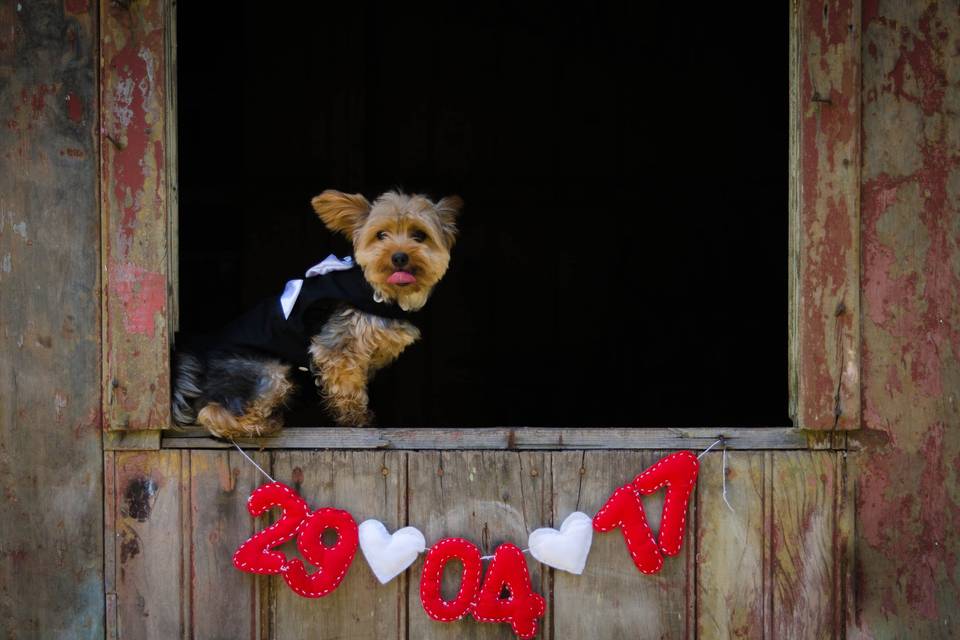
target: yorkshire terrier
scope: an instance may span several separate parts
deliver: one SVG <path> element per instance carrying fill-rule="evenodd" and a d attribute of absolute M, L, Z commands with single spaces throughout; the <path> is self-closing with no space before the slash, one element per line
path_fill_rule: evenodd
<path fill-rule="evenodd" d="M 329 230 L 342 233 L 353 242 L 355 266 L 351 259 L 337 260 L 333 255 L 311 269 L 302 280 L 290 280 L 281 296 L 265 300 L 212 337 L 201 340 L 175 354 L 172 408 L 177 425 L 201 424 L 215 435 L 224 438 L 258 436 L 275 432 L 283 426 L 283 412 L 296 389 L 295 370 L 310 371 L 331 419 L 339 426 L 367 426 L 375 420 L 369 407 L 367 385 L 373 374 L 397 358 L 403 350 L 421 336 L 410 316 L 425 305 L 434 287 L 447 270 L 457 232 L 456 221 L 463 202 L 454 195 L 434 202 L 422 195 L 410 195 L 394 191 L 384 193 L 371 204 L 361 195 L 328 190 L 311 200 L 313 208 Z"/>

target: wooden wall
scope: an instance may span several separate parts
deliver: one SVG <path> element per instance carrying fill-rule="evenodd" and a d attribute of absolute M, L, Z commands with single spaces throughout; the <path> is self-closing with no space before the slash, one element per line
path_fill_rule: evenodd
<path fill-rule="evenodd" d="M 734 451 L 729 454 L 727 476 L 731 512 L 721 499 L 722 456 L 714 451 L 705 456 L 690 514 L 691 526 L 682 551 L 656 576 L 643 576 L 633 566 L 620 533 L 597 534 L 583 577 L 553 571 L 529 560 L 533 584 L 548 602 L 541 638 L 839 637 L 843 632 L 849 526 L 845 454 L 837 451 Z M 255 528 L 245 509 L 246 497 L 264 479 L 234 450 L 183 450 L 107 452 L 106 478 L 108 535 L 106 582 L 116 595 L 110 606 L 109 638 L 360 638 L 512 638 L 509 627 L 464 621 L 447 625 L 428 620 L 417 597 L 422 558 L 403 576 L 381 587 L 359 553 L 340 588 L 325 599 L 307 600 L 293 594 L 278 577 L 257 577 L 234 570 L 229 563 L 234 550 Z M 540 526 L 556 526 L 574 509 L 594 514 L 614 489 L 661 457 L 664 451 L 300 451 L 257 452 L 254 457 L 277 479 L 297 488 L 313 507 L 332 506 L 348 509 L 357 520 L 380 518 L 391 530 L 410 523 L 423 530 L 430 544 L 445 536 L 460 535 L 477 542 L 486 554 L 505 540 L 524 546 L 529 532 Z M 647 502 L 651 522 L 658 527 L 662 493 Z"/>
<path fill-rule="evenodd" d="M 863 430 L 854 436 L 865 449 L 858 457 L 856 563 L 857 606 L 850 610 L 852 637 L 946 638 L 960 635 L 960 421 L 960 95 L 960 5 L 955 1 L 869 2 L 863 5 L 863 124 L 862 241 Z"/>
<path fill-rule="evenodd" d="M 85 0 L 63 1 L 0 1 L 0 487 L 0 627 L 7 638 L 91 638 L 103 636 L 102 527 L 100 440 L 99 224 L 97 202 L 97 147 L 94 133 L 98 121 L 96 5 Z"/>

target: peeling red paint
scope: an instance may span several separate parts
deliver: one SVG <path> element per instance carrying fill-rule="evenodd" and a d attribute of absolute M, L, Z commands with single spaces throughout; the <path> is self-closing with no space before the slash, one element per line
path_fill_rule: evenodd
<path fill-rule="evenodd" d="M 77 123 L 81 122 L 83 118 L 84 106 L 82 99 L 76 94 L 71 92 L 66 95 L 67 109 L 67 113 L 70 120 Z"/>
<path fill-rule="evenodd" d="M 146 0 L 127 7 L 108 5 L 101 14 L 102 41 L 100 94 L 102 109 L 101 177 L 105 228 L 104 259 L 109 266 L 105 276 L 104 356 L 109 377 L 117 382 L 104 397 L 104 420 L 111 426 L 131 429 L 163 428 L 169 425 L 167 283 L 165 139 L 164 14 L 166 3 Z"/>
<path fill-rule="evenodd" d="M 133 263 L 111 263 L 109 271 L 111 289 L 110 293 L 119 301 L 123 308 L 122 315 L 125 330 L 130 333 L 142 335 L 153 338 L 156 330 L 155 318 L 162 315 L 166 305 L 166 279 L 160 274 L 147 272 Z"/>
<path fill-rule="evenodd" d="M 865 336 L 863 347 L 864 426 L 891 434 L 891 441 L 868 446 L 857 456 L 860 473 L 856 515 L 861 566 L 857 576 L 859 633 L 877 637 L 946 637 L 960 630 L 958 562 L 960 551 L 960 421 L 956 407 L 960 369 L 960 212 L 957 208 L 956 178 L 960 173 L 960 125 L 948 101 L 949 87 L 958 85 L 960 14 L 942 4 L 877 3 L 871 0 L 863 5 L 865 44 L 873 59 L 864 78 L 864 180 L 862 188 L 863 297 Z M 918 126 L 898 135 L 887 128 L 892 114 L 918 112 Z M 917 158 L 898 173 L 896 160 L 904 155 Z"/>
<path fill-rule="evenodd" d="M 29 95 L 29 103 L 31 107 L 33 119 L 41 118 L 46 107 L 46 97 L 55 93 L 55 88 L 53 85 L 41 84 L 35 87 L 31 94 L 25 87 L 22 91 L 22 97 L 25 104 Z"/>
<path fill-rule="evenodd" d="M 65 0 L 65 8 L 68 13 L 77 14 L 86 14 L 89 10 L 89 4 L 88 0 Z"/>
<path fill-rule="evenodd" d="M 801 227 L 798 302 L 800 309 L 798 378 L 798 426 L 815 429 L 858 428 L 860 421 L 858 366 L 849 366 L 859 347 L 858 327 L 856 323 L 858 282 L 856 228 L 855 169 L 859 162 L 859 97 L 858 40 L 851 26 L 855 5 L 849 1 L 826 4 L 805 3 L 802 20 L 805 56 L 801 57 L 800 118 L 800 223 Z M 840 417 L 835 416 L 838 386 L 840 390 Z"/>

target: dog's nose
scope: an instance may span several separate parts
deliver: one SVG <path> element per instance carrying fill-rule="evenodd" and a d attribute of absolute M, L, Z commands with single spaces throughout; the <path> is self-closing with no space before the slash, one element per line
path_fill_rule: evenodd
<path fill-rule="evenodd" d="M 393 266 L 398 269 L 401 269 L 407 266 L 409 262 L 409 257 L 407 253 L 401 252 L 397 252 L 392 255 L 391 259 Z"/>

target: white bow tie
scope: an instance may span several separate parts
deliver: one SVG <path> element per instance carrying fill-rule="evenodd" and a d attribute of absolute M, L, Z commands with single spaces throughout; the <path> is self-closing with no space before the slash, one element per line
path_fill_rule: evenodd
<path fill-rule="evenodd" d="M 335 271 L 341 271 L 353 268 L 355 264 L 350 256 L 340 259 L 331 254 L 307 270 L 304 277 L 308 278 L 313 276 L 322 275 Z M 288 319 L 296 302 L 303 285 L 303 279 L 294 279 L 287 282 L 280 298 L 281 305 L 285 319 Z"/>

